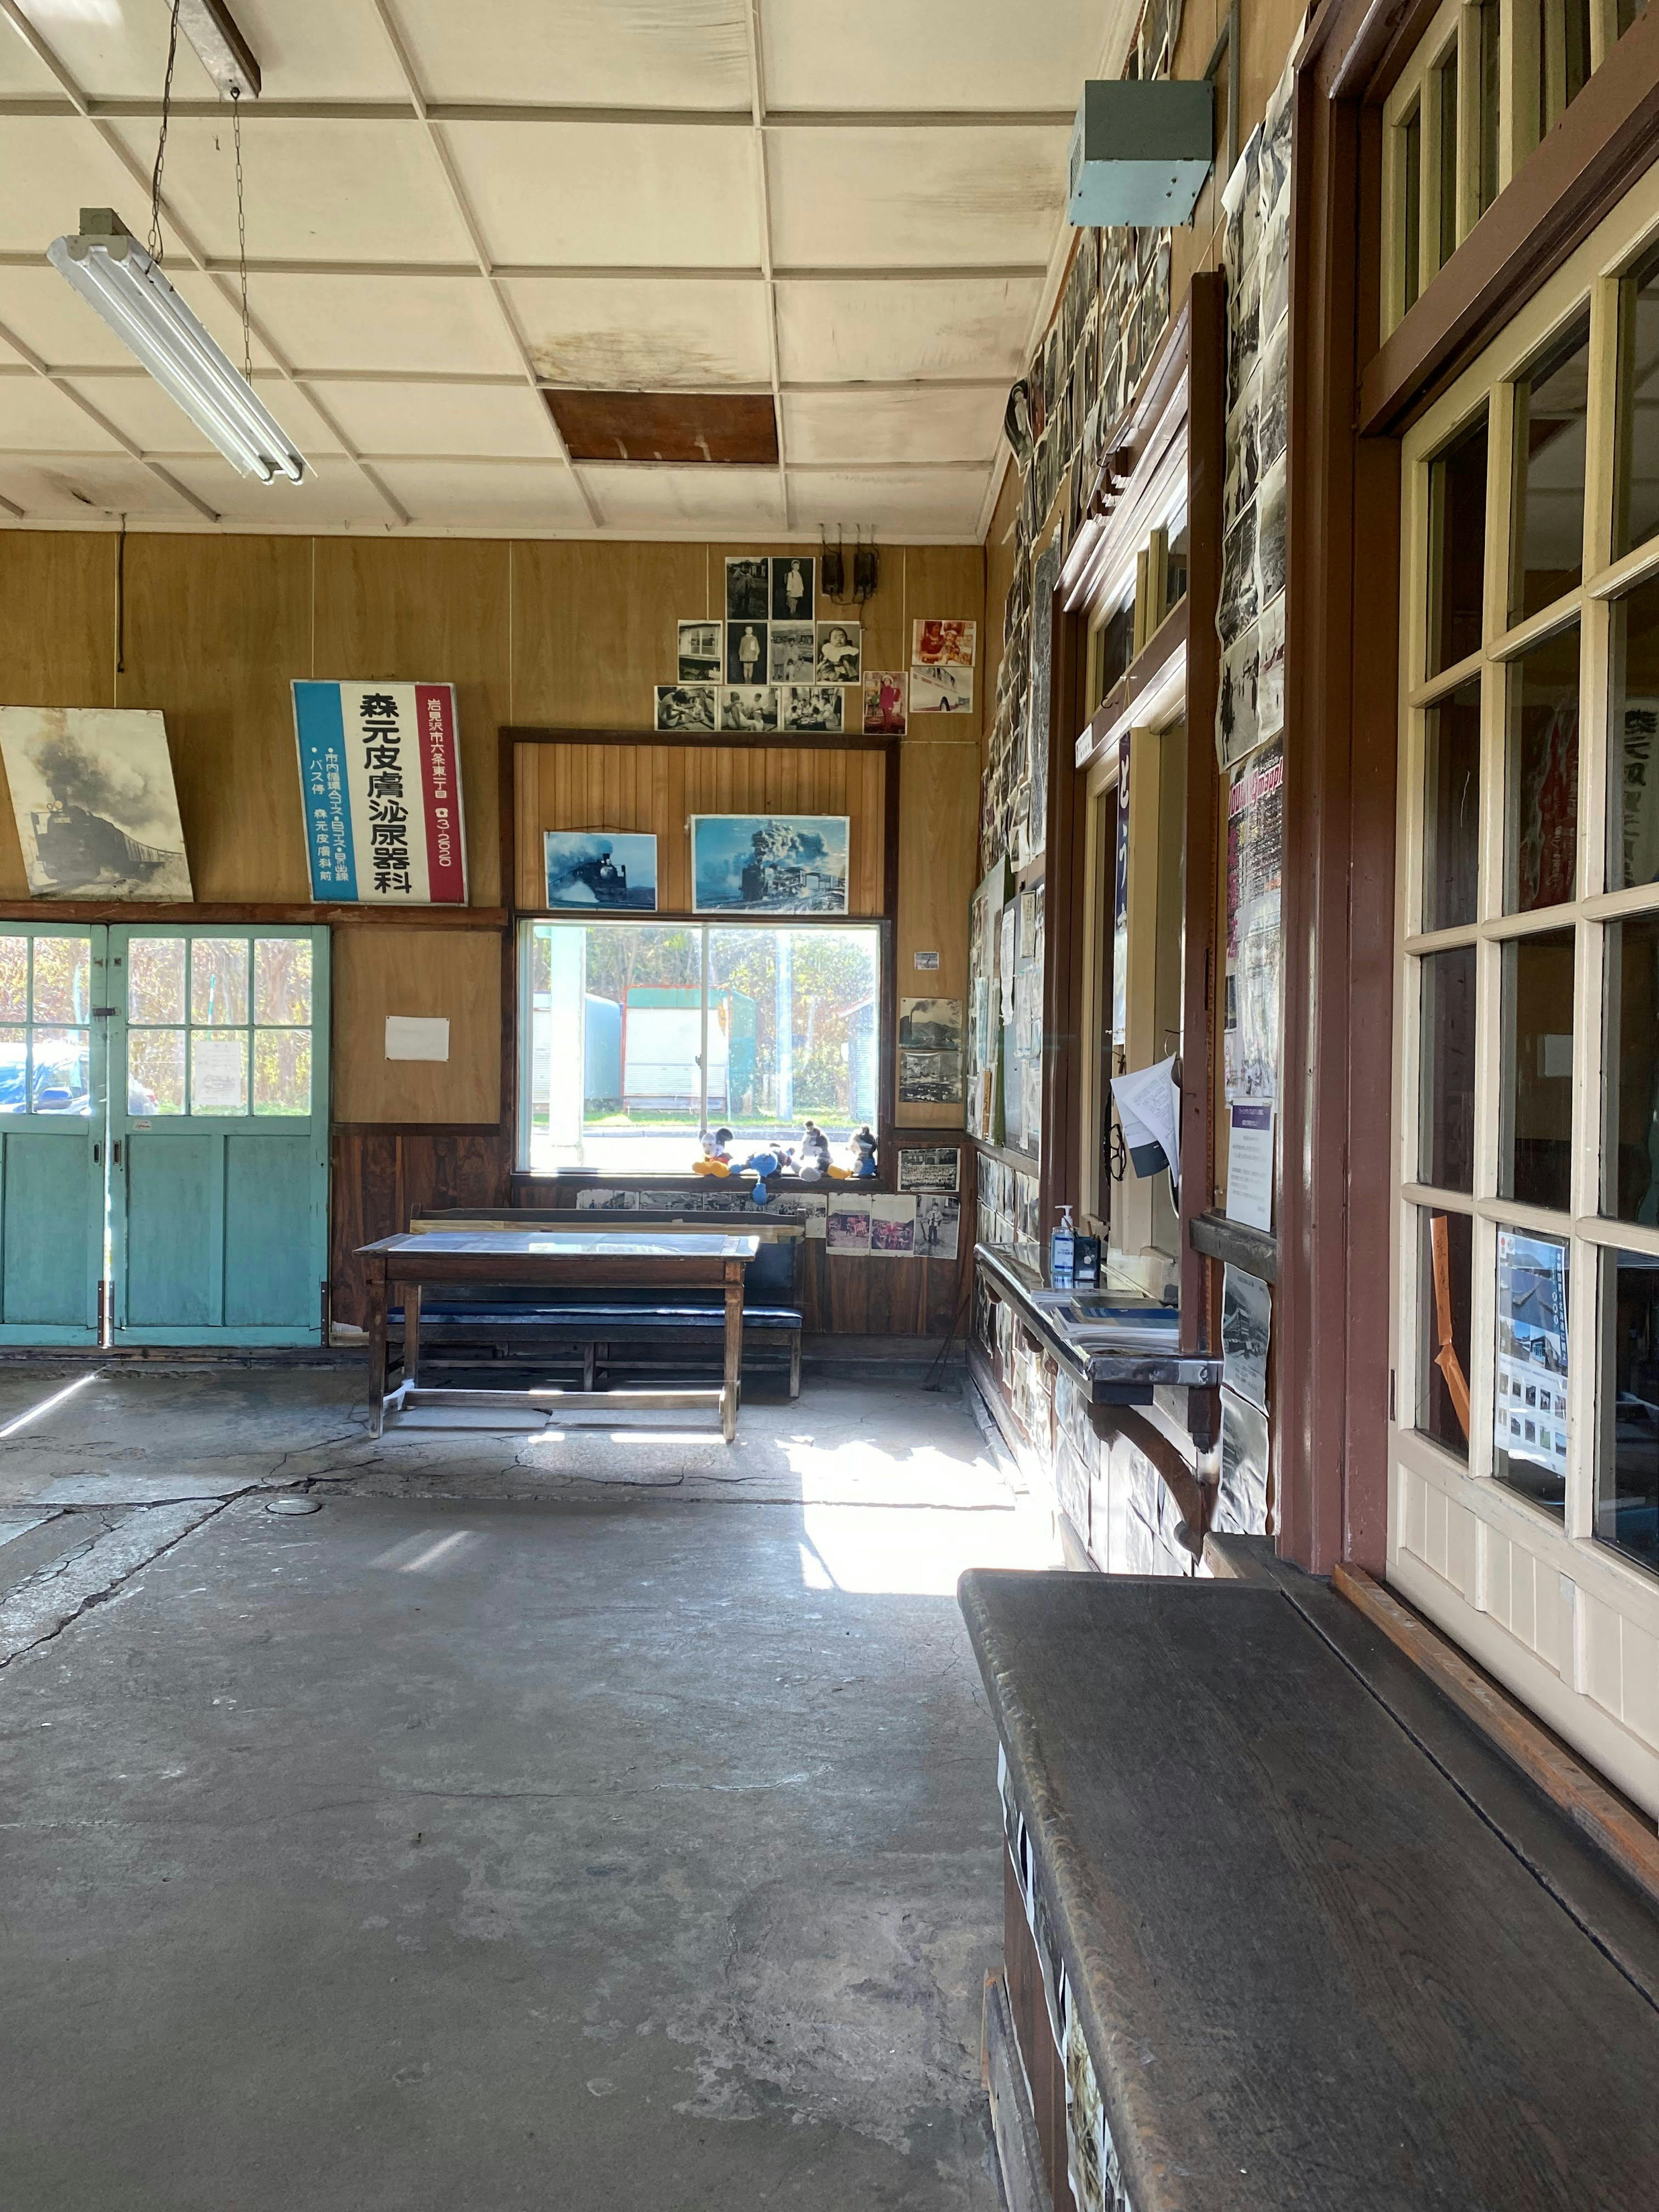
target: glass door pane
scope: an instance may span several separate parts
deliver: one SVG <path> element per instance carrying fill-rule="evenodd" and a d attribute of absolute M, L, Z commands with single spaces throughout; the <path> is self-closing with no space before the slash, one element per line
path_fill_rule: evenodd
<path fill-rule="evenodd" d="M 1504 1018 L 1498 1190 L 1501 1197 L 1565 1213 L 1569 1209 L 1574 1012 L 1574 931 L 1565 927 L 1510 942 L 1502 948 Z"/>

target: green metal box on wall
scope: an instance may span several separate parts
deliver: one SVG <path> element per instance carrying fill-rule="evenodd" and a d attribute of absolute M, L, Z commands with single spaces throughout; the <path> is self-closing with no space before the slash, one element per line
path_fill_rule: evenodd
<path fill-rule="evenodd" d="M 1213 151 L 1213 85 L 1208 82 L 1148 81 L 1091 80 L 1084 86 L 1068 155 L 1068 219 L 1073 226 L 1165 228 L 1188 223 L 1211 168 Z"/>

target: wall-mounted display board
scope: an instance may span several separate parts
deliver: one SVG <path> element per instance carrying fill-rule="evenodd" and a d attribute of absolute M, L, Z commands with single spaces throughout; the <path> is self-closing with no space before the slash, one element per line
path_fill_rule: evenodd
<path fill-rule="evenodd" d="M 585 830 L 598 823 L 614 831 L 655 835 L 657 841 L 657 911 L 687 915 L 698 908 L 692 876 L 690 825 L 693 817 L 750 816 L 757 820 L 810 817 L 844 820 L 845 905 L 835 908 L 853 916 L 877 917 L 885 911 L 888 769 L 886 746 L 666 744 L 646 736 L 598 739 L 517 732 L 514 741 L 514 900 L 521 912 L 542 912 L 547 904 L 544 835 L 554 830 Z"/>

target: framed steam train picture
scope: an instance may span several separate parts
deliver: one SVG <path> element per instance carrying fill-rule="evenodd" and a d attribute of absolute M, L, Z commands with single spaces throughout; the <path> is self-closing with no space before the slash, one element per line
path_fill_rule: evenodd
<path fill-rule="evenodd" d="M 655 912 L 657 905 L 657 839 L 653 834 L 602 831 L 552 830 L 544 833 L 546 904 L 550 910 Z"/>
<path fill-rule="evenodd" d="M 0 746 L 32 897 L 188 902 L 193 896 L 162 713 L 159 711 L 106 708 L 0 708 Z"/>
<path fill-rule="evenodd" d="M 848 911 L 849 820 L 848 817 L 739 816 L 692 816 L 690 824 L 694 905 L 696 912 L 791 915 L 845 915 Z"/>

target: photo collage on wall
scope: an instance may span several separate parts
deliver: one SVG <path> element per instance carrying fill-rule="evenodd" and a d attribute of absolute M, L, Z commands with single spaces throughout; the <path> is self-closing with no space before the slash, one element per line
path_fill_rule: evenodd
<path fill-rule="evenodd" d="M 820 598 L 817 562 L 808 555 L 728 556 L 726 561 L 723 617 L 678 620 L 675 678 L 654 687 L 653 727 L 661 732 L 758 736 L 772 733 L 904 735 L 910 685 L 907 672 L 864 668 L 862 623 Z"/>

